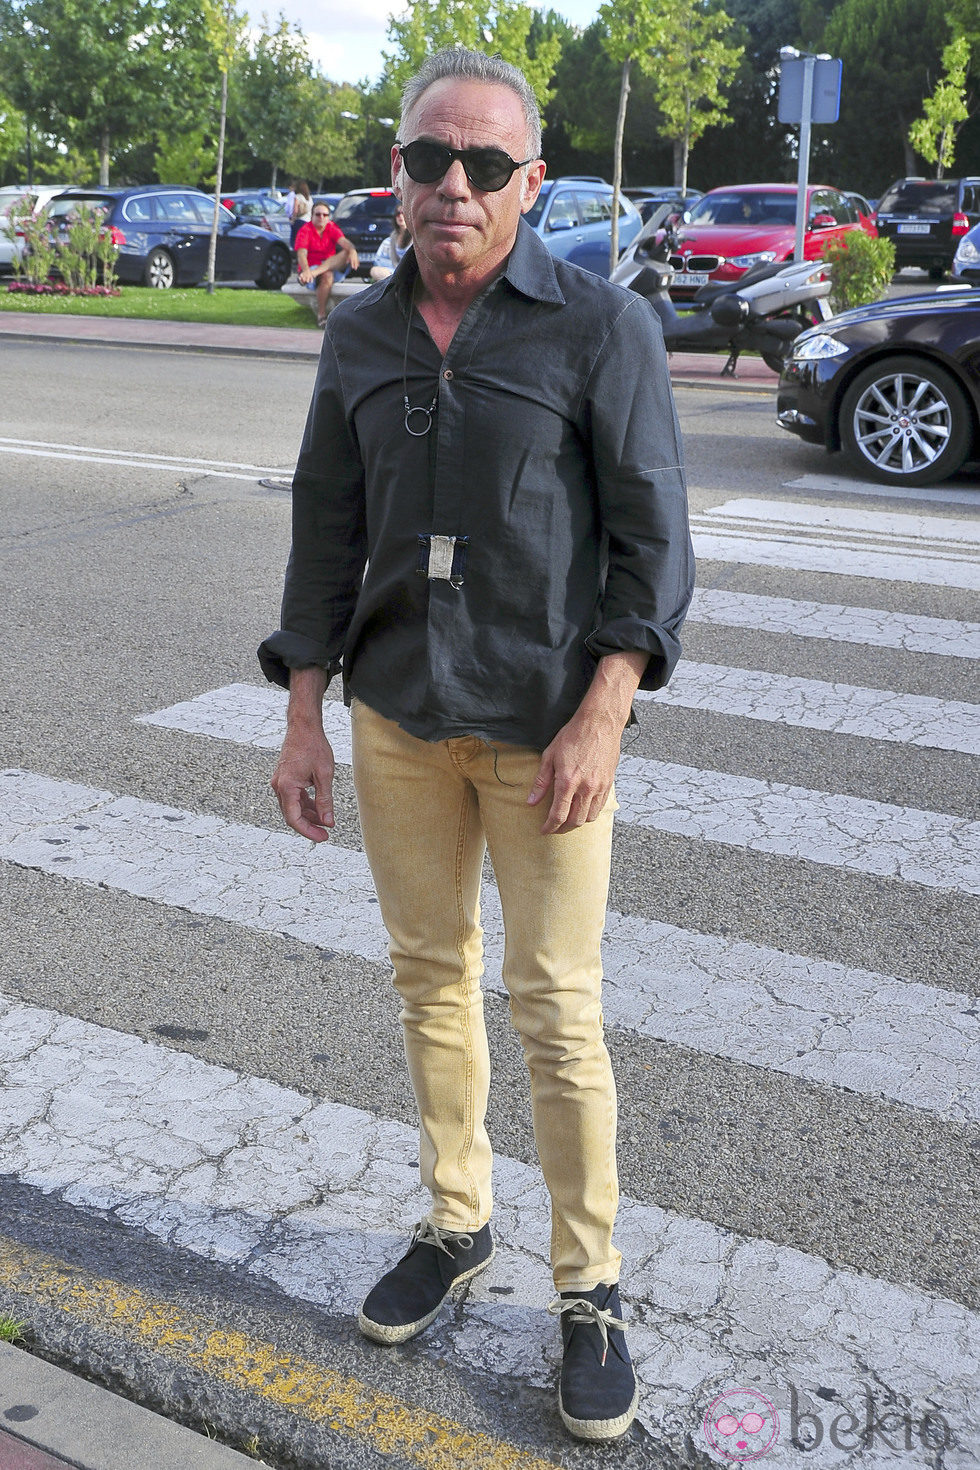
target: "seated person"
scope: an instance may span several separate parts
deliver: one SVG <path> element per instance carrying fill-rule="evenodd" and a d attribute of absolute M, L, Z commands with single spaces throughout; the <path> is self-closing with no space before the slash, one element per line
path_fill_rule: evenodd
<path fill-rule="evenodd" d="M 400 205 L 394 213 L 394 230 L 382 243 L 378 250 L 373 264 L 370 270 L 370 276 L 373 281 L 382 280 L 390 276 L 411 244 L 411 235 L 407 227 L 403 210 Z"/>
<path fill-rule="evenodd" d="M 317 316 L 320 327 L 325 324 L 329 297 L 336 279 L 346 274 L 349 269 L 358 269 L 359 261 L 355 247 L 345 238 L 340 228 L 330 221 L 330 211 L 327 205 L 318 203 L 314 207 L 311 220 L 302 226 L 296 238 L 297 269 L 299 282 L 317 294 Z"/>

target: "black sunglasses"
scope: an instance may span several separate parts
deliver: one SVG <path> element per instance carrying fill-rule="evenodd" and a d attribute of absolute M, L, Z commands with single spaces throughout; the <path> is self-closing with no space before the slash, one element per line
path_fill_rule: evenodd
<path fill-rule="evenodd" d="M 467 179 L 477 188 L 485 192 L 497 192 L 505 187 L 516 170 L 532 162 L 533 157 L 516 163 L 503 149 L 490 147 L 455 150 L 441 144 L 424 140 L 417 140 L 406 144 L 397 143 L 407 174 L 416 182 L 427 184 L 434 183 L 442 179 L 457 159 L 462 163 Z"/>

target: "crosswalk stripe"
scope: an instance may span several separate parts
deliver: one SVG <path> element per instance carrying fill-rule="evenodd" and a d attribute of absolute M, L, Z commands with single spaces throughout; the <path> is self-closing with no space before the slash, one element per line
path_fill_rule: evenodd
<path fill-rule="evenodd" d="M 967 559 L 941 559 L 921 554 L 883 551 L 872 547 L 850 547 L 832 540 L 804 541 L 786 535 L 770 536 L 721 531 L 702 532 L 692 522 L 692 540 L 695 553 L 700 560 L 752 565 L 775 566 L 783 569 L 821 572 L 859 578 L 930 585 L 973 591 L 980 590 L 980 566 Z"/>
<path fill-rule="evenodd" d="M 621 759 L 616 780 L 620 820 L 683 836 L 919 883 L 924 886 L 980 893 L 980 824 L 944 814 L 676 764 L 626 756 Z M 243 685 L 231 685 L 141 718 L 141 722 L 275 750 L 281 742 L 285 706 L 282 691 Z M 343 705 L 331 700 L 324 707 L 325 727 L 339 763 L 350 762 L 349 720 Z"/>
<path fill-rule="evenodd" d="M 872 497 L 876 499 L 927 501 L 931 505 L 966 505 L 975 509 L 978 504 L 977 489 L 958 489 L 947 483 L 926 488 L 891 484 L 887 486 L 877 482 L 861 481 L 853 478 L 826 474 L 810 474 L 783 483 L 783 490 L 801 491 L 823 495 L 838 495 Z"/>
<path fill-rule="evenodd" d="M 882 610 L 711 589 L 697 588 L 688 615 L 688 622 L 719 625 L 869 646 L 894 648 L 931 655 L 980 659 L 980 622 L 957 621 Z"/>
<path fill-rule="evenodd" d="M 848 507 L 745 498 L 728 501 L 691 516 L 693 546 L 698 558 L 753 565 L 768 565 L 888 581 L 919 583 L 980 591 L 980 568 L 973 549 L 980 543 L 980 528 L 971 521 L 904 513 L 856 510 Z"/>
<path fill-rule="evenodd" d="M 893 512 L 867 511 L 838 506 L 826 506 L 797 501 L 782 501 L 742 498 L 725 502 L 698 514 L 695 520 L 711 522 L 723 521 L 757 523 L 768 526 L 851 534 L 865 534 L 880 541 L 891 539 L 917 543 L 920 550 L 929 548 L 925 543 L 953 546 L 963 543 L 980 547 L 980 524 L 971 520 Z"/>
<path fill-rule="evenodd" d="M 769 722 L 879 740 L 980 755 L 980 705 L 871 688 L 792 677 L 766 672 L 689 661 L 680 663 L 667 687 L 654 693 L 640 692 L 639 698 L 671 707 L 693 708 Z"/>
<path fill-rule="evenodd" d="M 975 1061 L 980 1045 L 976 1003 L 963 995 L 887 976 L 610 912 L 604 948 L 606 983 L 603 1007 L 608 1024 L 671 1043 L 826 1084 L 869 1093 L 954 1118 L 980 1118 L 980 1092 Z M 91 886 L 103 885 L 149 900 L 384 963 L 388 951 L 364 854 L 332 844 L 313 849 L 296 837 L 20 772 L 0 774 L 0 859 Z M 496 889 L 487 884 L 483 902 L 488 988 L 502 994 L 503 925 Z"/>
<path fill-rule="evenodd" d="M 289 1089 L 93 1024 L 1 997 L 0 1169 L 77 1207 L 113 1210 L 114 1219 L 209 1259 L 224 1262 L 295 1297 L 348 1316 L 426 1204 L 417 1177 L 417 1131 L 339 1103 L 316 1102 Z M 944 1460 L 947 1470 L 969 1466 L 973 1372 L 980 1355 L 980 1315 L 915 1287 L 894 1285 L 763 1239 L 750 1238 L 628 1198 L 622 1201 L 617 1236 L 629 1268 L 628 1296 L 636 1305 L 631 1345 L 645 1392 L 641 1411 L 647 1425 L 681 1451 L 720 1388 L 760 1381 L 760 1363 L 772 1362 L 771 1398 L 784 1412 L 790 1384 L 806 1395 L 834 1390 L 847 1399 L 870 1379 L 924 1410 L 935 1405 L 959 1441 Z M 531 1386 L 552 1387 L 557 1367 L 558 1335 L 542 1309 L 552 1294 L 541 1258 L 548 1238 L 548 1199 L 537 1169 L 501 1156 L 495 1164 L 497 1260 L 475 1285 L 466 1312 L 441 1322 L 438 1342 L 417 1344 L 418 1355 L 451 1352 L 453 1360 L 481 1374 L 514 1363 Z M 780 1470 L 797 1470 L 799 1452 L 785 1437 L 766 1461 Z M 913 1452 L 903 1463 L 928 1465 Z"/>

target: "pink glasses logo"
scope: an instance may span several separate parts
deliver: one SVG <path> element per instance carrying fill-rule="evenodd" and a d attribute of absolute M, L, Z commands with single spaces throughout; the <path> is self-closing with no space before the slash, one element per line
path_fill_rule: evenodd
<path fill-rule="evenodd" d="M 704 1432 L 709 1444 L 729 1461 L 748 1462 L 760 1458 L 774 1446 L 779 1436 L 779 1416 L 773 1404 L 761 1393 L 748 1389 L 734 1389 L 719 1395 L 708 1408 L 704 1417 Z"/>

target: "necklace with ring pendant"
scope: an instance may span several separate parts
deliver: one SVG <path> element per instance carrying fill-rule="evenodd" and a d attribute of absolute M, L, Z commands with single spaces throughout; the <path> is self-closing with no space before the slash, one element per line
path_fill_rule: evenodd
<path fill-rule="evenodd" d="M 409 305 L 408 319 L 403 360 L 403 387 L 404 423 L 406 431 L 413 437 L 425 437 L 431 429 L 434 415 L 438 405 L 438 386 L 428 407 L 410 404 L 407 388 L 407 359 L 415 302 L 415 284 L 414 282 Z"/>

